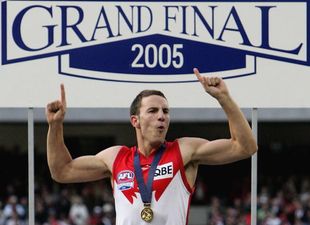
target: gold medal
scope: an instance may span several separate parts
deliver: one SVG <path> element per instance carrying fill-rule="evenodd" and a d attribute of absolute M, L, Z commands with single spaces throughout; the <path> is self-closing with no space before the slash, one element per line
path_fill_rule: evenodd
<path fill-rule="evenodd" d="M 143 203 L 144 203 L 144 207 L 142 211 L 141 212 L 141 219 L 146 222 L 149 223 L 153 220 L 154 215 L 152 209 L 151 210 L 152 190 L 153 178 L 154 178 L 157 166 L 166 147 L 163 143 L 158 150 L 156 152 L 149 171 L 147 177 L 147 183 L 144 182 L 143 174 L 142 172 L 139 155 L 136 147 L 134 158 L 134 166 L 136 178 Z"/>
<path fill-rule="evenodd" d="M 153 212 L 151 208 L 150 207 L 150 203 L 145 203 L 144 206 L 143 210 L 141 212 L 141 216 L 142 220 L 143 220 L 149 223 L 152 221 L 153 217 Z"/>

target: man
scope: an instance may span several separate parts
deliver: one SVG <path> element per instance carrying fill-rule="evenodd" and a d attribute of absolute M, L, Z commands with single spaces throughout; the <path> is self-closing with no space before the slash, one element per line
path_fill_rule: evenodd
<path fill-rule="evenodd" d="M 215 98 L 226 113 L 229 123 L 231 138 L 211 141 L 200 138 L 183 137 L 171 142 L 165 140 L 170 120 L 168 102 L 164 95 L 157 91 L 142 91 L 132 103 L 130 121 L 136 132 L 137 146 L 129 148 L 125 146 L 114 146 L 106 149 L 93 156 L 84 156 L 72 159 L 63 139 L 63 123 L 66 110 L 66 102 L 64 86 L 61 86 L 61 100 L 53 102 L 47 105 L 46 114 L 49 127 L 47 138 L 47 148 L 48 164 L 53 178 L 58 182 L 65 183 L 93 181 L 104 178 L 110 178 L 114 193 L 116 213 L 116 225 L 154 224 L 159 225 L 187 225 L 188 209 L 196 178 L 199 165 L 213 165 L 224 164 L 247 158 L 257 151 L 257 145 L 247 121 L 238 107 L 231 97 L 223 79 L 216 77 L 202 77 L 197 69 L 193 69 L 195 74 L 206 92 Z"/>

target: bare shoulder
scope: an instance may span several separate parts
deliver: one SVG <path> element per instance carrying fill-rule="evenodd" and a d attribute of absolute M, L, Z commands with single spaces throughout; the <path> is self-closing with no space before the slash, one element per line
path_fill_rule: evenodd
<path fill-rule="evenodd" d="M 184 150 L 185 151 L 192 151 L 197 148 L 201 145 L 210 142 L 206 139 L 195 137 L 181 137 L 183 138 L 179 138 L 178 141 L 180 148 Z"/>
<path fill-rule="evenodd" d="M 118 146 L 113 146 L 103 150 L 96 154 L 96 157 L 104 162 L 110 171 L 112 171 L 112 167 L 116 157 L 120 150 L 123 146 L 117 145 Z"/>
<path fill-rule="evenodd" d="M 101 151 L 98 154 L 97 152 L 97 156 L 101 157 L 103 154 L 104 156 L 107 155 L 112 156 L 114 154 L 118 154 L 119 150 L 124 146 L 118 145 L 117 146 L 113 146 L 105 149 Z"/>
<path fill-rule="evenodd" d="M 202 145 L 209 142 L 208 140 L 202 138 L 192 137 L 181 137 L 183 138 L 179 138 L 178 141 L 180 149 L 184 164 L 185 165 L 192 161 L 196 151 Z"/>

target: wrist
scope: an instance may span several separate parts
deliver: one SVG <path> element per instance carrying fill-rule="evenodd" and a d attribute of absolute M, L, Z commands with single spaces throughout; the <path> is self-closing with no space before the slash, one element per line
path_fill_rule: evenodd
<path fill-rule="evenodd" d="M 224 105 L 229 104 L 227 103 L 232 102 L 232 99 L 228 93 L 224 93 L 226 94 L 222 94 L 217 97 L 217 102 L 218 100 L 219 104 L 223 106 Z"/>
<path fill-rule="evenodd" d="M 63 127 L 63 121 L 53 121 L 49 123 L 49 128 L 52 129 L 62 129 Z"/>

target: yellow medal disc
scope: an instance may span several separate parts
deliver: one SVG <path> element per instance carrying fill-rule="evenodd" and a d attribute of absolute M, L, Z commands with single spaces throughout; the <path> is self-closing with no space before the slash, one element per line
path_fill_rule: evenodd
<path fill-rule="evenodd" d="M 150 222 L 152 221 L 153 217 L 153 212 L 149 205 L 146 205 L 145 203 L 143 210 L 141 212 L 141 216 L 142 220 L 143 220 L 149 223 Z"/>

